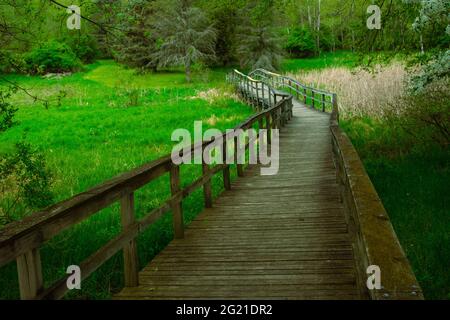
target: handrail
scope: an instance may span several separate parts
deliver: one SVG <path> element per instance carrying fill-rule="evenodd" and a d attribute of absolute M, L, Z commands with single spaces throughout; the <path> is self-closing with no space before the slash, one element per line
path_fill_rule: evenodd
<path fill-rule="evenodd" d="M 202 158 L 202 176 L 182 189 L 180 185 L 180 166 L 173 163 L 169 154 L 116 177 L 93 188 L 31 215 L 19 221 L 12 222 L 0 230 L 0 267 L 16 259 L 21 299 L 60 299 L 68 290 L 66 283 L 69 276 L 64 277 L 46 288 L 44 286 L 39 249 L 46 242 L 64 230 L 84 220 L 116 202 L 120 203 L 122 232 L 78 265 L 82 271 L 81 276 L 83 280 L 119 251 L 123 249 L 125 286 L 138 286 L 138 265 L 136 237 L 161 217 L 171 210 L 173 215 L 173 225 L 175 238 L 184 238 L 182 200 L 199 188 L 203 187 L 205 207 L 212 207 L 212 193 L 211 180 L 214 175 L 222 171 L 225 190 L 231 189 L 230 165 L 228 159 L 237 157 L 238 148 L 248 150 L 250 141 L 242 148 L 237 145 L 237 136 L 224 133 L 221 137 L 224 162 L 210 167 Z M 167 201 L 138 220 L 134 216 L 134 192 L 167 173 L 170 175 L 170 184 L 171 196 Z M 271 106 L 255 114 L 235 127 L 234 131 L 240 129 L 245 130 L 258 123 L 257 138 L 261 129 L 281 128 L 289 120 L 292 113 L 292 97 L 285 96 L 277 103 L 276 98 Z M 213 144 L 217 147 L 217 142 L 213 140 L 194 144 L 186 151 L 192 154 L 200 148 L 204 149 Z M 234 140 L 235 151 L 230 156 L 226 150 L 227 142 Z M 244 164 L 236 164 L 238 176 L 243 176 Z M 271 144 L 271 137 L 268 131 L 266 143 Z M 256 83 L 260 81 L 252 79 Z"/>
<path fill-rule="evenodd" d="M 258 78 L 265 82 L 272 84 L 272 87 L 277 88 L 284 88 L 289 90 L 290 94 L 295 94 L 298 100 L 300 98 L 300 94 L 303 98 L 303 103 L 306 105 L 310 104 L 314 109 L 317 102 L 322 108 L 320 109 L 324 112 L 333 110 L 335 104 L 337 104 L 337 94 L 305 85 L 295 79 L 260 68 L 252 71 L 249 75 L 251 77 Z"/>
<path fill-rule="evenodd" d="M 276 104 L 277 101 L 277 97 L 285 97 L 290 96 L 286 94 L 281 92 L 277 92 L 268 84 L 260 80 L 256 79 L 244 74 L 234 68 L 233 72 L 227 75 L 227 81 L 233 84 L 240 93 L 248 103 L 260 110 L 268 108 Z"/>

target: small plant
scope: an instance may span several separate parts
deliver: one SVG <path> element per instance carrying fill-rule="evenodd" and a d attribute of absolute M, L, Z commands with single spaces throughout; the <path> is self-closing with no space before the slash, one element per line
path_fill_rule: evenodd
<path fill-rule="evenodd" d="M 0 193 L 1 197 L 0 206 L 0 224 L 8 223 L 16 219 L 20 219 L 29 210 L 37 210 L 52 204 L 53 197 L 51 190 L 51 185 L 52 177 L 46 166 L 45 159 L 42 153 L 35 149 L 29 144 L 23 141 L 15 144 L 15 152 L 0 157 Z"/>
<path fill-rule="evenodd" d="M 18 109 L 9 103 L 7 100 L 11 96 L 12 92 L 16 91 L 18 89 L 12 89 L 9 91 L 1 91 L 0 89 L 0 132 L 6 131 L 8 129 L 13 126 L 15 122 L 13 118 Z"/>
<path fill-rule="evenodd" d="M 65 44 L 54 41 L 49 41 L 34 49 L 26 54 L 25 53 L 24 59 L 27 65 L 27 71 L 32 74 L 60 73 L 65 72 L 72 72 L 81 68 L 81 63 L 80 61 L 70 47 Z"/>

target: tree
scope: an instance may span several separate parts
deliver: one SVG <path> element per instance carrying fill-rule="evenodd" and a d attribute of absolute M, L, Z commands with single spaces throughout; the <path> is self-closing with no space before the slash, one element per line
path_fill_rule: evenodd
<path fill-rule="evenodd" d="M 172 0 L 168 2 L 160 2 L 160 8 L 159 13 L 155 16 L 154 27 L 156 33 L 162 42 L 159 49 L 153 57 L 158 61 L 158 66 L 179 65 L 184 65 L 187 83 L 191 81 L 191 66 L 197 62 L 211 60 L 215 58 L 216 31 L 210 23 L 205 14 L 201 9 L 190 6 L 189 1 L 185 0 Z"/>
<path fill-rule="evenodd" d="M 281 50 L 279 38 L 275 33 L 273 27 L 274 23 L 273 20 L 276 13 L 273 2 L 267 1 L 253 1 L 249 3 L 243 13 L 238 34 L 239 42 L 237 48 L 237 55 L 239 59 L 241 67 L 256 69 L 257 68 L 264 68 L 270 70 L 278 70 L 281 59 Z"/>
<path fill-rule="evenodd" d="M 157 65 L 157 61 L 154 56 L 154 52 L 157 50 L 156 43 L 157 40 L 155 35 L 152 31 L 152 27 L 150 21 L 154 12 L 151 2 L 144 0 L 134 0 L 129 2 L 125 10 L 120 26 L 123 31 L 122 35 L 116 40 L 116 44 L 113 46 L 116 59 L 120 62 L 126 65 L 144 70 L 150 69 L 156 71 Z"/>

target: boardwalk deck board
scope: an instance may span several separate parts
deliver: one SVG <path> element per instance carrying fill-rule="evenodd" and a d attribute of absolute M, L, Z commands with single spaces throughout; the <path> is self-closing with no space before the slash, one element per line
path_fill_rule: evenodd
<path fill-rule="evenodd" d="M 260 176 L 258 166 L 250 167 L 242 177 L 233 182 L 231 190 L 225 191 L 214 201 L 213 208 L 207 208 L 186 228 L 184 239 L 175 239 L 139 273 L 139 287 L 124 288 L 114 299 L 296 299 L 362 299 L 357 285 L 354 256 L 340 198 L 332 157 L 329 115 L 309 108 L 294 100 L 293 117 L 280 132 L 280 161 L 278 174 L 273 176 Z"/>

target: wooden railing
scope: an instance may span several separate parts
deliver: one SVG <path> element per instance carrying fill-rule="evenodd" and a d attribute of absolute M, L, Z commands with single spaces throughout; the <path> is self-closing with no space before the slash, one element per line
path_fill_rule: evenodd
<path fill-rule="evenodd" d="M 356 264 L 359 286 L 363 290 L 362 294 L 373 300 L 404 299 L 424 299 L 423 294 L 408 260 L 399 242 L 388 215 L 362 163 L 356 150 L 348 137 L 339 127 L 339 111 L 335 103 L 330 118 L 330 127 L 332 139 L 332 144 L 337 182 L 340 188 L 341 200 L 344 205 L 344 210 L 350 235 L 353 241 L 353 248 Z M 381 273 L 381 289 L 368 290 L 366 283 L 368 277 L 367 270 L 368 266 L 379 266 Z"/>
<path fill-rule="evenodd" d="M 238 156 L 238 137 L 224 133 L 221 140 L 222 146 L 223 164 L 209 165 L 203 160 L 201 177 L 186 187 L 180 188 L 180 166 L 173 163 L 170 154 L 119 176 L 74 197 L 56 204 L 42 211 L 34 213 L 22 220 L 10 223 L 0 230 L 0 267 L 16 259 L 21 299 L 60 299 L 68 290 L 66 283 L 69 276 L 64 277 L 47 288 L 44 288 L 40 255 L 40 247 L 58 234 L 96 214 L 101 210 L 115 203 L 120 203 L 122 229 L 119 235 L 112 239 L 80 264 L 82 281 L 118 252 L 123 249 L 125 286 L 129 287 L 138 286 L 138 261 L 136 237 L 164 215 L 172 211 L 174 234 L 175 238 L 183 238 L 184 230 L 182 200 L 198 189 L 203 188 L 205 208 L 213 204 L 211 178 L 216 174 L 222 171 L 225 190 L 231 187 L 229 158 Z M 273 100 L 270 107 L 255 114 L 233 129 L 244 129 L 255 128 L 258 134 L 255 139 L 259 137 L 261 129 L 282 128 L 292 115 L 292 97 L 284 95 L 280 101 Z M 135 216 L 134 193 L 139 189 L 165 174 L 170 174 L 170 183 L 171 197 L 159 207 L 153 210 L 138 221 Z M 199 149 L 203 149 L 216 141 L 208 141 L 191 145 L 189 149 L 190 154 Z M 226 147 L 230 140 L 234 140 L 234 151 L 230 157 Z M 237 176 L 243 176 L 244 166 L 236 161 Z M 267 135 L 267 144 L 271 143 L 270 129 Z M 246 153 L 251 141 L 247 141 L 244 147 Z"/>
<path fill-rule="evenodd" d="M 311 106 L 324 112 L 331 112 L 337 103 L 337 95 L 327 91 L 307 86 L 292 78 L 265 70 L 266 69 L 256 69 L 248 75 L 251 77 L 262 81 L 275 89 L 284 90 L 288 92 L 306 105 Z"/>

